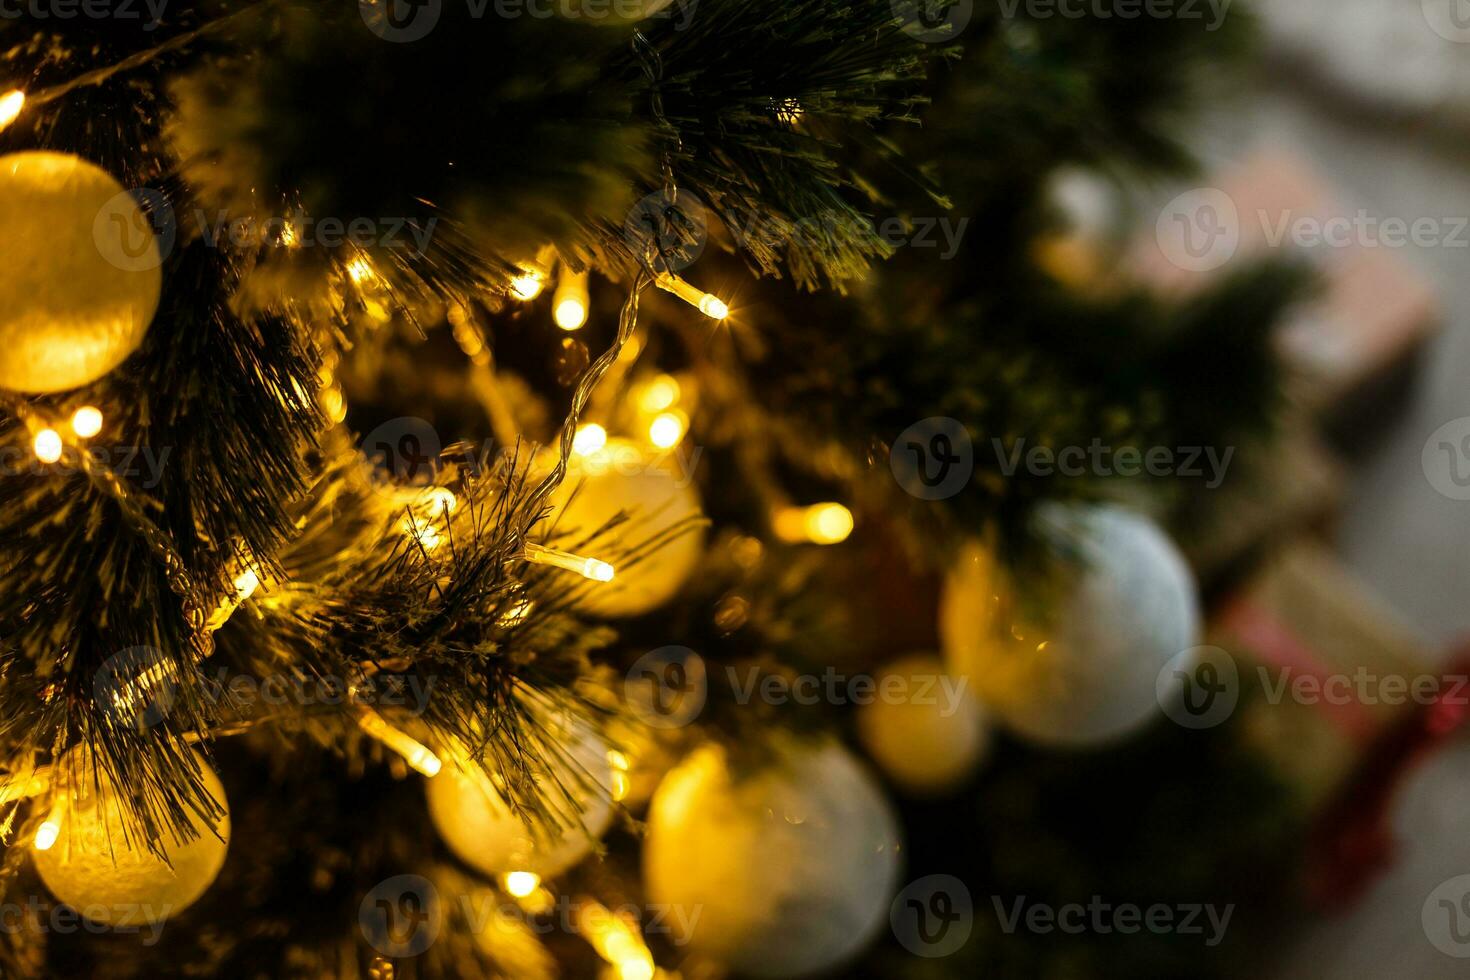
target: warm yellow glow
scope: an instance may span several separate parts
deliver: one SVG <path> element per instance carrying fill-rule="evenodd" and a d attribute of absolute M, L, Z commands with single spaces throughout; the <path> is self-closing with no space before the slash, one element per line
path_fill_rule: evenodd
<path fill-rule="evenodd" d="M 36 456 L 41 462 L 49 464 L 58 462 L 62 458 L 63 448 L 63 442 L 58 432 L 50 428 L 46 428 L 36 434 L 33 443 L 33 449 Z"/>
<path fill-rule="evenodd" d="M 77 410 L 73 415 L 70 423 L 73 431 L 79 438 L 90 438 L 100 433 L 104 421 L 102 413 L 96 407 L 86 406 Z"/>
<path fill-rule="evenodd" d="M 681 278 L 671 273 L 666 272 L 658 275 L 655 282 L 658 287 L 678 297 L 698 309 L 707 316 L 717 320 L 724 320 L 729 314 L 729 308 L 727 304 L 712 294 L 704 292 Z"/>
<path fill-rule="evenodd" d="M 24 92 L 17 90 L 12 90 L 0 97 L 0 130 L 4 129 L 17 119 L 25 104 L 26 98 Z"/>
<path fill-rule="evenodd" d="M 406 516 L 401 525 L 404 532 L 412 537 L 427 551 L 433 550 L 441 544 L 442 536 L 437 528 L 433 524 L 416 522 L 411 516 Z"/>
<path fill-rule="evenodd" d="M 524 622 L 534 607 L 533 600 L 521 600 L 503 615 L 499 621 L 500 627 L 512 627 Z"/>
<path fill-rule="evenodd" d="M 805 524 L 808 537 L 817 544 L 836 544 L 847 539 L 854 527 L 853 515 L 848 508 L 839 503 L 824 503 L 808 509 Z"/>
<path fill-rule="evenodd" d="M 670 375 L 665 374 L 651 380 L 643 390 L 640 401 L 643 410 L 650 413 L 664 412 L 680 400 L 682 393 L 681 387 L 677 379 Z"/>
<path fill-rule="evenodd" d="M 60 823 L 54 818 L 49 818 L 38 827 L 34 840 L 34 849 L 42 851 L 48 850 L 56 843 L 60 833 Z"/>
<path fill-rule="evenodd" d="M 539 296 L 544 287 L 544 275 L 531 271 L 527 271 L 512 279 L 510 285 L 512 294 L 517 298 L 523 301 L 530 301 Z"/>
<path fill-rule="evenodd" d="M 568 299 L 557 302 L 554 312 L 555 321 L 560 328 L 566 331 L 574 331 L 580 329 L 586 322 L 588 318 L 588 311 L 586 305 L 579 300 L 573 299 Z"/>
<path fill-rule="evenodd" d="M 629 760 L 625 754 L 616 750 L 609 750 L 608 755 L 611 772 L 611 797 L 616 802 L 620 802 L 627 797 L 630 787 L 630 780 L 628 774 L 630 766 Z"/>
<path fill-rule="evenodd" d="M 503 884 L 507 893 L 517 898 L 524 898 L 535 892 L 540 885 L 541 878 L 534 873 L 523 871 L 516 871 L 505 874 L 503 878 Z"/>
<path fill-rule="evenodd" d="M 239 600 L 243 601 L 250 598 L 259 587 L 261 583 L 258 574 L 252 569 L 247 569 L 234 579 L 233 584 Z"/>
<path fill-rule="evenodd" d="M 677 445 L 682 439 L 686 430 L 686 422 L 680 413 L 667 412 L 659 415 L 651 422 L 649 429 L 649 440 L 654 446 L 664 449 L 669 449 Z"/>
<path fill-rule="evenodd" d="M 428 489 L 425 495 L 430 506 L 430 513 L 436 516 L 447 515 L 452 515 L 458 507 L 458 501 L 456 495 L 449 489 L 445 487 L 433 487 Z"/>
<path fill-rule="evenodd" d="M 701 312 L 712 319 L 723 320 L 729 316 L 729 308 L 727 304 L 712 294 L 705 294 L 700 300 L 698 306 Z"/>
<path fill-rule="evenodd" d="M 613 966 L 620 980 L 651 980 L 657 973 L 652 955 L 635 926 L 597 902 L 587 899 L 578 901 L 577 929 L 603 959 Z"/>
<path fill-rule="evenodd" d="M 579 329 L 587 322 L 590 303 L 588 284 L 588 274 L 564 269 L 559 278 L 557 288 L 553 298 L 554 316 L 557 326 L 566 331 L 574 331 Z"/>
<path fill-rule="evenodd" d="M 366 256 L 357 256 L 347 266 L 347 273 L 354 283 L 360 284 L 375 277 L 375 271 L 372 264 Z"/>
<path fill-rule="evenodd" d="M 280 244 L 289 248 L 294 247 L 299 244 L 300 237 L 294 224 L 288 221 L 282 224 L 280 235 Z"/>
<path fill-rule="evenodd" d="M 431 778 L 438 774 L 442 767 L 441 760 L 428 748 L 400 730 L 391 725 L 372 709 L 365 709 L 358 719 L 360 728 L 367 734 L 404 758 L 409 766 L 424 776 Z"/>
<path fill-rule="evenodd" d="M 575 555 L 564 551 L 535 544 L 527 544 L 523 557 L 533 563 L 549 565 L 573 572 L 591 580 L 603 582 L 611 581 L 615 576 L 615 570 L 613 566 L 601 560 Z"/>
<path fill-rule="evenodd" d="M 591 455 L 603 449 L 607 443 L 608 435 L 604 427 L 597 424 L 586 424 L 577 428 L 573 441 L 573 451 L 579 455 Z"/>
<path fill-rule="evenodd" d="M 810 543 L 829 545 L 840 543 L 849 537 L 854 527 L 854 520 L 851 511 L 842 504 L 828 502 L 805 507 L 788 507 L 777 512 L 773 521 L 775 534 L 783 540 L 793 543 Z"/>

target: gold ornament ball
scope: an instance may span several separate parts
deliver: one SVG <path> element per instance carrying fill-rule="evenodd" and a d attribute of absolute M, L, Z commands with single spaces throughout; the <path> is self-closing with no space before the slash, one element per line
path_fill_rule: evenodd
<path fill-rule="evenodd" d="M 741 974 L 762 977 L 794 977 L 832 969 L 859 953 L 885 925 L 900 871 L 900 836 L 896 819 L 884 795 L 859 762 L 834 739 L 800 743 L 789 735 L 772 735 L 773 760 L 766 769 L 736 774 L 723 748 L 711 744 L 695 751 L 667 775 L 651 802 L 643 857 L 644 881 L 650 902 L 701 912 L 692 934 L 692 947 Z"/>
<path fill-rule="evenodd" d="M 938 656 L 914 655 L 891 664 L 877 680 L 873 699 L 861 707 L 856 718 L 859 739 L 878 767 L 897 785 L 913 795 L 943 794 L 964 782 L 978 767 L 990 744 L 984 710 L 972 692 L 967 678 L 952 676 Z"/>
<path fill-rule="evenodd" d="M 595 839 L 604 834 L 612 819 L 612 773 L 606 744 L 599 735 L 584 725 L 565 724 L 553 727 L 553 733 L 570 759 L 556 764 L 555 777 L 576 802 L 576 813 L 566 813 L 569 804 L 554 790 L 550 771 L 537 781 L 545 788 L 549 805 L 559 808 L 561 831 L 554 826 L 533 830 L 510 806 L 478 764 L 461 756 L 460 764 L 447 764 L 439 774 L 425 782 L 431 821 L 446 844 L 463 862 L 492 877 L 514 872 L 529 872 L 544 878 L 553 877 L 580 862 L 592 851 Z"/>
<path fill-rule="evenodd" d="M 681 469 L 682 457 L 669 454 L 652 456 L 626 440 L 612 439 L 596 451 L 572 454 L 566 479 L 553 497 L 554 544 L 612 563 L 617 571 L 612 581 L 589 587 L 577 606 L 591 615 L 606 618 L 627 618 L 650 612 L 673 598 L 696 568 L 704 551 L 704 531 L 693 522 L 703 515 L 692 473 Z M 621 512 L 629 519 L 607 534 L 593 536 Z"/>
<path fill-rule="evenodd" d="M 180 842 L 167 830 L 162 841 L 168 864 L 149 851 L 123 813 L 117 793 L 104 772 L 93 773 L 89 759 L 64 760 L 58 771 L 75 774 L 71 794 L 57 811 L 61 834 L 49 849 L 33 851 L 36 868 L 51 893 L 94 922 L 121 925 L 158 922 L 189 907 L 212 885 L 225 861 L 231 829 L 226 794 L 218 778 L 200 754 L 192 750 L 204 790 L 225 812 L 211 823 L 190 810 L 191 824 L 197 835 L 192 841 Z"/>
<path fill-rule="evenodd" d="M 1199 603 L 1192 575 L 1184 559 L 1162 530 L 1146 517 L 1114 505 L 1047 504 L 1038 510 L 1037 527 L 1049 557 L 1035 582 L 1017 583 L 986 546 L 970 543 L 948 577 L 941 602 L 940 629 L 946 661 L 953 672 L 969 678 L 977 696 L 1009 728 L 1034 742 L 1065 747 L 1090 747 L 1126 737 L 1158 715 L 1156 676 L 1173 657 L 1197 644 L 1200 622 Z"/>
<path fill-rule="evenodd" d="M 35 395 L 68 390 L 90 383 L 110 372 L 138 348 L 157 310 L 162 289 L 162 259 L 156 236 L 134 198 L 110 174 L 75 156 L 49 152 L 21 152 L 0 157 L 0 266 L 5 282 L 0 294 L 0 387 Z"/>

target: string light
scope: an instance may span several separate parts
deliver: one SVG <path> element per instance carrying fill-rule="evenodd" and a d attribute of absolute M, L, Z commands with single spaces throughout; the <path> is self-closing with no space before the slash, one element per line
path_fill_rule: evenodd
<path fill-rule="evenodd" d="M 404 732 L 394 727 L 372 708 L 364 708 L 358 719 L 359 726 L 366 734 L 401 756 L 411 768 L 428 778 L 436 777 L 442 768 L 442 762 L 433 751 Z"/>
<path fill-rule="evenodd" d="M 35 434 L 33 442 L 33 450 L 37 458 L 43 463 L 50 464 L 58 462 L 61 458 L 63 453 L 63 442 L 58 432 L 51 428 L 45 428 Z"/>
<path fill-rule="evenodd" d="M 92 406 L 85 406 L 76 410 L 71 419 L 70 424 L 73 432 L 80 438 L 90 438 L 95 436 L 101 431 L 104 421 L 102 413 L 96 408 Z"/>
<path fill-rule="evenodd" d="M 46 820 L 38 827 L 34 839 L 34 846 L 36 850 L 43 851 L 49 850 L 56 842 L 59 837 L 61 828 L 58 820 L 53 816 Z"/>
<path fill-rule="evenodd" d="M 613 566 L 601 560 L 576 555 L 558 549 L 545 547 L 537 544 L 528 543 L 522 556 L 528 562 L 548 565 L 573 572 L 593 581 L 606 582 L 612 581 L 615 576 L 615 570 Z"/>
<path fill-rule="evenodd" d="M 522 871 L 514 871 L 503 876 L 502 883 L 506 892 L 516 898 L 525 898 L 531 895 L 540 887 L 541 881 L 540 877 L 532 872 Z"/>
<path fill-rule="evenodd" d="M 652 980 L 657 971 L 653 957 L 637 929 L 624 918 L 614 914 L 601 904 L 589 898 L 579 898 L 577 904 L 577 925 L 580 932 L 603 959 L 612 965 L 620 980 Z"/>
<path fill-rule="evenodd" d="M 506 628 L 516 626 L 525 621 L 534 607 L 534 601 L 526 599 L 518 602 L 499 619 L 499 626 Z"/>
<path fill-rule="evenodd" d="M 588 283 L 588 273 L 564 270 L 559 279 L 557 288 L 553 298 L 553 315 L 558 327 L 565 331 L 577 331 L 587 322 L 590 302 Z"/>
<path fill-rule="evenodd" d="M 587 424 L 578 427 L 573 438 L 573 452 L 583 456 L 595 454 L 606 446 L 608 439 L 608 434 L 603 426 L 596 424 Z"/>
<path fill-rule="evenodd" d="M 707 316 L 716 320 L 722 320 L 729 316 L 729 306 L 717 297 L 698 288 L 672 273 L 663 272 L 658 274 L 655 283 L 658 287 L 678 297 L 698 309 Z"/>
<path fill-rule="evenodd" d="M 662 449 L 670 449 L 677 445 L 682 439 L 687 429 L 687 419 L 680 412 L 665 412 L 654 418 L 649 427 L 649 440 L 655 446 Z"/>
<path fill-rule="evenodd" d="M 17 89 L 9 91 L 0 97 L 0 132 L 6 128 L 18 118 L 24 107 L 26 100 L 25 92 Z"/>
<path fill-rule="evenodd" d="M 258 573 L 252 569 L 246 569 L 237 576 L 232 583 L 236 591 L 238 599 L 242 602 L 249 599 L 256 591 L 261 583 Z"/>
<path fill-rule="evenodd" d="M 682 394 L 681 387 L 677 379 L 670 375 L 662 374 L 650 381 L 644 388 L 640 397 L 640 405 L 645 412 L 652 413 L 663 412 L 678 402 Z"/>
<path fill-rule="evenodd" d="M 360 255 L 354 258 L 347 266 L 347 273 L 354 283 L 361 284 L 376 277 L 376 273 L 370 260 L 365 256 Z"/>
<path fill-rule="evenodd" d="M 510 287 L 512 294 L 518 299 L 525 301 L 534 300 L 543 291 L 545 275 L 532 270 L 526 270 L 511 280 Z"/>
<path fill-rule="evenodd" d="M 623 752 L 616 750 L 609 750 L 608 756 L 611 772 L 611 796 L 614 802 L 620 802 L 626 798 L 630 788 L 630 781 L 628 773 L 630 768 L 630 762 L 628 758 Z"/>
<path fill-rule="evenodd" d="M 786 507 L 777 512 L 773 520 L 775 534 L 782 540 L 793 543 L 813 543 L 821 545 L 833 545 L 846 540 L 853 530 L 854 520 L 851 511 L 840 503 L 827 502 L 805 507 Z"/>

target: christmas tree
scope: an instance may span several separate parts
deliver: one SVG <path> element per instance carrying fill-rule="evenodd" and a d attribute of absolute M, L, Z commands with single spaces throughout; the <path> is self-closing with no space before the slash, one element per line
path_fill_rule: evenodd
<path fill-rule="evenodd" d="M 3 749 L 7 976 L 794 976 L 843 968 L 887 976 L 1226 975 L 1251 953 L 1245 926 L 1203 963 L 1186 935 L 1154 935 L 1129 944 L 1008 933 L 988 913 L 991 892 L 1066 903 L 1106 878 L 1128 899 L 1251 901 L 1275 888 L 1239 865 L 1283 846 L 1279 787 L 1223 733 L 1158 728 L 1154 675 L 1197 642 L 1198 595 L 1163 529 L 1199 502 L 1196 484 L 1016 463 L 1032 447 L 1228 446 L 1269 432 L 1281 383 L 1268 338 L 1303 278 L 1276 264 L 1245 268 L 1185 298 L 1160 296 L 1089 260 L 1056 203 L 1057 175 L 1080 168 L 1132 181 L 1190 167 L 1170 134 L 1196 83 L 1241 49 L 1243 18 L 1216 32 L 1204 20 L 1057 18 L 959 0 L 177 1 L 169 4 L 33 5 L 0 28 L 0 436 L 7 464 L 0 486 L 0 745 Z M 934 875 L 969 883 L 977 926 L 952 948 L 922 918 L 947 922 L 954 896 L 922 884 Z"/>

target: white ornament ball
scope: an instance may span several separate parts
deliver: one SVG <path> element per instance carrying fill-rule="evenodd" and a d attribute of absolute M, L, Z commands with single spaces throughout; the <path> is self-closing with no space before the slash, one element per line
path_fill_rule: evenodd
<path fill-rule="evenodd" d="M 833 968 L 861 951 L 885 924 L 900 871 L 900 834 L 896 818 L 879 788 L 855 758 L 836 741 L 802 742 L 778 735 L 774 763 L 756 773 L 733 773 L 724 750 L 711 744 L 695 751 L 667 775 L 651 802 L 644 852 L 644 882 L 651 902 L 701 911 L 691 939 L 692 947 L 743 974 L 761 977 L 793 977 Z"/>
<path fill-rule="evenodd" d="M 5 282 L 0 294 L 0 387 L 32 394 L 69 390 L 90 383 L 110 372 L 138 348 L 157 310 L 162 290 L 161 259 L 157 238 L 137 203 L 121 184 L 103 170 L 75 156 L 49 152 L 23 152 L 0 157 L 0 265 Z"/>
<path fill-rule="evenodd" d="M 648 454 L 629 441 L 613 439 L 594 452 L 572 454 L 566 478 L 552 499 L 555 510 L 551 518 L 555 544 L 608 562 L 616 568 L 614 580 L 590 586 L 577 606 L 592 616 L 623 619 L 644 614 L 673 599 L 698 564 L 704 548 L 704 529 L 695 523 L 703 514 L 692 472 L 681 469 L 682 456 Z M 593 537 L 622 511 L 629 519 L 608 533 Z"/>
<path fill-rule="evenodd" d="M 947 580 L 941 604 L 940 629 L 947 661 L 954 672 L 969 677 L 978 696 L 1011 730 L 1040 743 L 1071 747 L 1094 745 L 1127 736 L 1156 715 L 1156 676 L 1172 657 L 1196 645 L 1201 619 L 1195 584 L 1184 559 L 1162 530 L 1146 517 L 1115 505 L 1045 505 L 1038 512 L 1038 527 L 1052 558 L 1046 582 L 1018 588 L 987 548 L 969 544 Z"/>
<path fill-rule="evenodd" d="M 964 782 L 978 767 L 990 744 L 985 712 L 971 690 L 968 678 L 952 676 L 938 656 L 914 655 L 891 664 L 877 680 L 873 699 L 861 707 L 856 718 L 858 737 L 872 759 L 893 782 L 912 795 L 941 795 Z"/>
<path fill-rule="evenodd" d="M 568 812 L 572 805 L 552 787 L 550 770 L 539 780 L 547 789 L 548 805 L 558 808 L 562 829 L 558 836 L 556 827 L 532 829 L 514 810 L 476 762 L 445 766 L 439 774 L 425 782 L 431 820 L 443 840 L 460 859 L 489 877 L 526 871 L 544 878 L 553 877 L 577 864 L 592 851 L 595 840 L 607 830 L 613 815 L 612 771 L 606 742 L 587 726 L 567 724 L 553 730 L 570 759 L 554 764 L 556 777 L 575 802 L 576 812 Z"/>
<path fill-rule="evenodd" d="M 166 864 L 148 849 L 124 815 L 116 792 L 105 771 L 95 772 L 87 760 L 63 761 L 58 771 L 76 774 L 73 791 L 55 813 L 61 832 L 49 849 L 33 851 L 36 868 L 50 892 L 94 922 L 121 925 L 158 922 L 191 906 L 212 884 L 224 863 L 232 827 L 224 787 L 198 751 L 192 753 L 200 770 L 203 789 L 225 812 L 211 823 L 190 810 L 191 825 L 198 836 L 182 844 L 166 830 L 162 843 L 169 860 Z"/>

